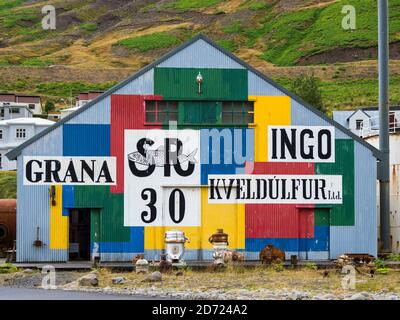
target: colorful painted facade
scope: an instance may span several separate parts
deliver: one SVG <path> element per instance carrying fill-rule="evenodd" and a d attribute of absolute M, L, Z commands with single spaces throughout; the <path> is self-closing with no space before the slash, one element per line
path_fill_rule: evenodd
<path fill-rule="evenodd" d="M 376 185 L 378 151 L 268 79 L 203 36 L 198 36 L 99 97 L 8 155 L 18 160 L 17 261 L 68 261 L 70 250 L 70 214 L 76 210 L 90 210 L 90 243 L 91 257 L 99 256 L 102 261 L 130 261 L 137 253 L 144 253 L 149 260 L 159 257 L 165 247 L 164 234 L 167 229 L 181 229 L 189 239 L 184 257 L 187 261 L 212 259 L 212 246 L 207 240 L 219 227 L 229 234 L 229 248 L 244 252 L 247 259 L 258 259 L 259 251 L 268 244 L 273 244 L 286 252 L 287 258 L 294 253 L 304 259 L 332 259 L 346 252 L 377 254 Z M 280 203 L 209 203 L 208 184 L 210 175 L 229 175 L 233 177 L 240 174 L 257 175 L 298 176 L 333 175 L 341 176 L 343 198 L 339 204 Z M 135 200 L 136 185 L 145 180 L 131 180 L 127 156 L 136 150 L 127 149 L 126 137 L 146 137 L 171 130 L 169 120 L 176 121 L 176 131 L 189 130 L 195 132 L 196 144 L 186 143 L 185 157 L 192 152 L 196 159 L 180 167 L 187 171 L 191 164 L 194 168 L 189 180 L 182 178 L 176 179 L 176 167 L 165 182 L 150 174 L 143 186 L 157 186 L 157 193 L 142 193 L 143 204 Z M 54 196 L 49 195 L 49 185 L 27 185 L 23 183 L 25 168 L 23 158 L 30 156 L 95 157 L 111 157 L 116 159 L 116 179 L 113 185 L 55 184 Z M 271 126 L 300 127 L 329 127 L 334 129 L 334 160 L 330 162 L 282 161 L 271 161 L 270 130 Z M 148 205 L 153 195 L 158 202 L 157 212 L 163 216 L 162 222 L 139 225 L 133 216 L 143 214 L 146 219 L 151 219 L 151 209 Z M 182 190 L 188 215 L 181 217 L 182 203 L 174 212 L 173 222 L 165 223 L 168 201 L 174 205 L 181 191 L 173 192 L 177 188 Z M 232 142 L 214 146 L 209 136 L 210 128 L 231 136 Z M 38 236 L 45 243 L 41 248 L 31 245 Z M 200 73 L 204 79 L 199 88 L 195 77 Z M 212 158 L 217 152 L 221 163 L 213 163 Z M 154 172 L 161 172 L 162 168 L 155 165 Z M 178 220 L 186 221 L 189 214 L 192 219 L 182 224 Z M 165 149 L 151 150 L 158 153 Z"/>

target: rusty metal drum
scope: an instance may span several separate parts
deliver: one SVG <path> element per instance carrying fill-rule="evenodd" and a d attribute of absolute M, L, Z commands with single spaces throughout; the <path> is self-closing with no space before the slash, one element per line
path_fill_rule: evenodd
<path fill-rule="evenodd" d="M 0 199 L 0 251 L 3 251 L 12 249 L 16 238 L 16 199 Z"/>

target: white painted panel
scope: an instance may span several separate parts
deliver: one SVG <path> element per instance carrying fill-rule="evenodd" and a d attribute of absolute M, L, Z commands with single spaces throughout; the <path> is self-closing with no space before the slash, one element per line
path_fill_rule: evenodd
<path fill-rule="evenodd" d="M 184 186 L 197 186 L 200 181 L 200 166 L 199 162 L 200 138 L 200 131 L 190 130 L 125 130 L 125 143 L 124 160 L 125 164 L 124 191 L 124 226 L 198 226 L 200 210 L 194 210 L 192 206 L 199 203 L 196 197 L 200 198 L 200 190 L 194 192 Z M 177 209 L 175 205 L 176 200 L 171 200 L 172 208 L 168 208 L 168 214 L 163 214 L 163 202 L 169 203 L 170 199 L 163 199 L 163 187 L 172 187 L 181 191 L 175 193 L 175 197 L 181 196 L 181 203 L 184 202 L 187 206 L 182 217 L 175 222 L 163 217 L 172 215 Z M 181 147 L 177 149 L 177 141 L 181 143 Z M 164 196 L 170 196 L 167 190 Z"/>

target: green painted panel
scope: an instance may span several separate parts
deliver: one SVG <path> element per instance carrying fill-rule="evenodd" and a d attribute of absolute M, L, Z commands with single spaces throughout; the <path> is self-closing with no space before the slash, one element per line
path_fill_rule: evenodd
<path fill-rule="evenodd" d="M 91 242 L 100 242 L 101 226 L 100 215 L 101 209 L 92 209 L 91 212 Z"/>
<path fill-rule="evenodd" d="M 330 221 L 332 226 L 354 226 L 355 224 L 354 179 L 355 181 L 354 172 L 354 141 L 350 139 L 336 139 L 335 146 L 335 155 L 336 159 L 335 163 L 317 163 L 315 166 L 315 174 L 342 175 L 343 199 L 343 203 L 340 205 L 332 205 Z M 323 207 L 316 204 L 316 208 Z M 320 218 L 318 218 L 318 223 L 320 222 Z M 317 214 L 318 210 L 316 210 Z"/>
<path fill-rule="evenodd" d="M 315 208 L 314 213 L 314 225 L 317 226 L 330 226 L 330 213 L 329 209 L 325 208 Z"/>
<path fill-rule="evenodd" d="M 236 100 L 247 101 L 248 97 L 248 71 L 245 69 L 232 69 L 180 68 L 154 68 L 154 88 L 155 94 L 163 96 L 164 101 L 171 99 L 176 100 Z M 204 79 L 201 86 L 201 94 L 198 93 L 198 85 L 195 81 L 199 71 Z"/>
<path fill-rule="evenodd" d="M 180 109 L 180 115 L 178 125 L 199 124 L 205 125 L 210 124 L 217 124 L 220 122 L 220 118 L 221 102 L 207 101 L 183 101 L 179 104 L 183 106 Z"/>
<path fill-rule="evenodd" d="M 101 208 L 101 221 L 100 228 L 101 242 L 126 242 L 130 241 L 130 228 L 122 226 L 124 217 L 123 210 L 123 194 L 114 194 L 110 192 L 110 186 L 76 186 L 74 189 L 74 206 L 77 208 Z"/>

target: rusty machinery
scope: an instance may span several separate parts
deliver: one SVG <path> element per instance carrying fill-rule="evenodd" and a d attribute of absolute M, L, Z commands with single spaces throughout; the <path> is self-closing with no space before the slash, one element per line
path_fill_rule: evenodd
<path fill-rule="evenodd" d="M 16 199 L 0 199 L 0 253 L 13 248 L 16 237 Z"/>

